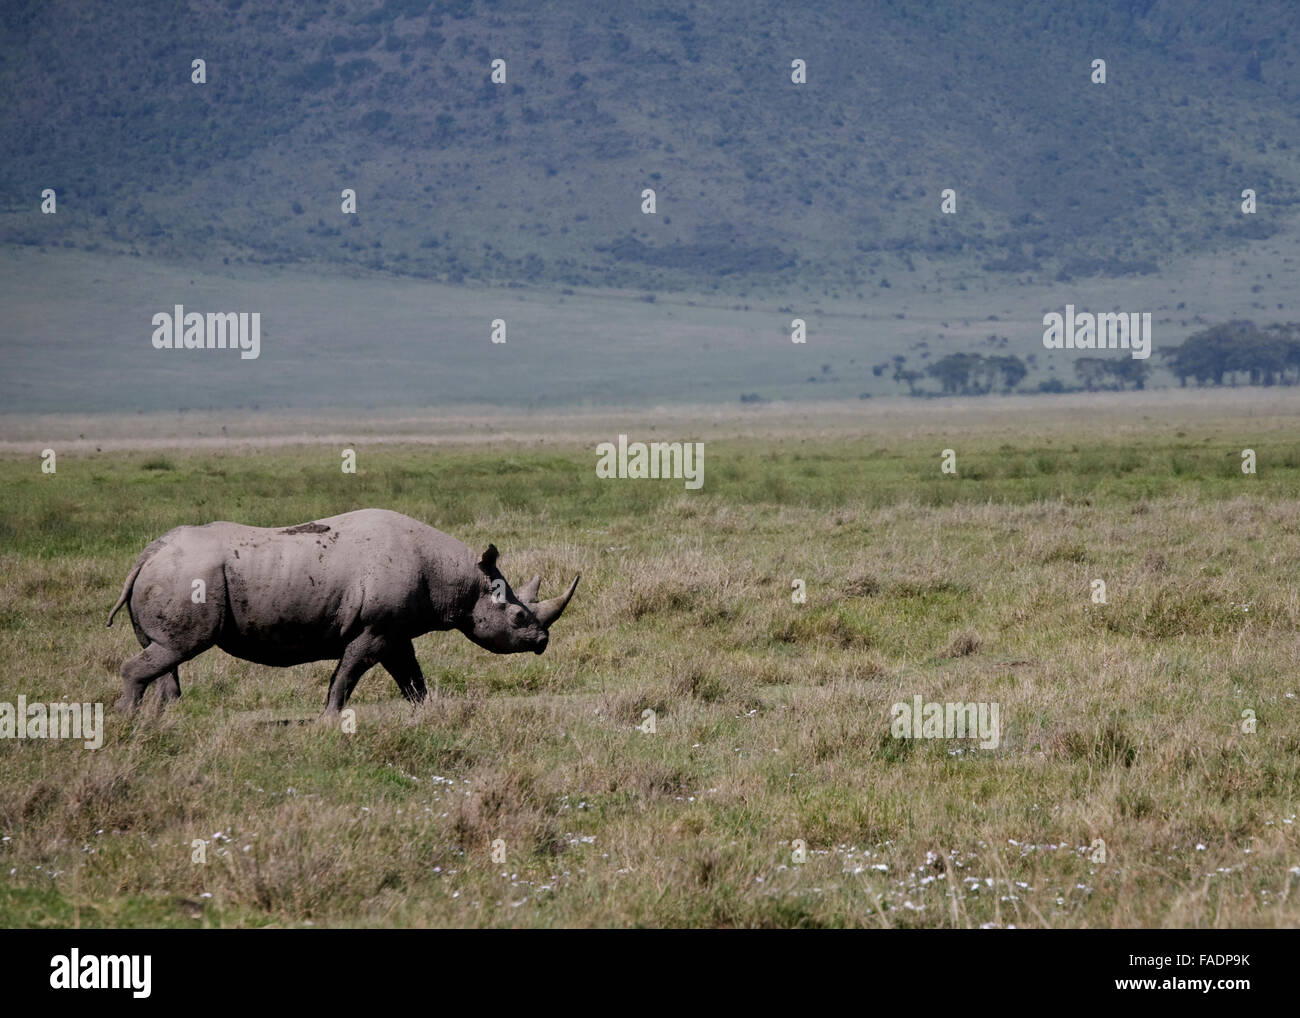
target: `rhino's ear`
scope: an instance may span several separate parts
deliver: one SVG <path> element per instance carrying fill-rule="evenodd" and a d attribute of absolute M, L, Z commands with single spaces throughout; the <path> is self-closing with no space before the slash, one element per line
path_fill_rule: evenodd
<path fill-rule="evenodd" d="M 495 567 L 498 557 L 498 550 L 494 544 L 489 544 L 487 548 L 483 553 L 478 564 L 480 569 L 485 573 L 489 572 Z"/>

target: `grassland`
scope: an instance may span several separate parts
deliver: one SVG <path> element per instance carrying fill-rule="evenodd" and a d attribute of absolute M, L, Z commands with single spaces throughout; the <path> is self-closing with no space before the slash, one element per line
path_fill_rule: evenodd
<path fill-rule="evenodd" d="M 1284 392 L 1215 399 L 994 400 L 684 417 L 646 437 L 706 439 L 705 489 L 688 493 L 680 482 L 597 481 L 591 440 L 644 422 L 575 417 L 567 428 L 534 428 L 529 420 L 448 429 L 440 440 L 384 422 L 358 443 L 358 474 L 342 475 L 337 444 L 224 441 L 200 448 L 95 447 L 96 422 L 65 420 L 56 475 L 41 474 L 36 441 L 11 419 L 0 455 L 0 701 L 114 700 L 119 663 L 135 649 L 129 627 L 102 627 L 129 565 L 146 541 L 179 523 L 226 519 L 265 525 L 297 522 L 373 504 L 411 513 L 470 543 L 497 542 L 510 578 L 542 573 L 545 593 L 577 570 L 585 579 L 544 657 L 493 658 L 454 633 L 421 638 L 416 647 L 436 700 L 412 711 L 380 669 L 358 686 L 355 735 L 305 720 L 323 705 L 330 664 L 271 670 L 211 652 L 183 668 L 181 704 L 131 720 L 111 714 L 101 750 L 69 742 L 0 740 L 0 926 L 417 925 L 1000 926 L 1294 926 L 1300 923 L 1300 849 L 1297 845 L 1300 402 Z M 927 701 L 998 702 L 1002 744 L 891 738 L 890 705 L 920 695 Z M 940 474 L 941 449 L 957 451 L 958 476 Z M 1241 449 L 1257 451 L 1258 474 L 1242 475 Z M 655 735 L 637 730 L 646 707 L 658 715 Z M 791 603 L 791 580 L 805 580 L 807 603 Z M 193 840 L 207 841 L 207 863 L 192 863 Z M 1106 605 L 1089 597 L 1095 578 L 1107 582 Z M 807 842 L 808 861 L 792 863 L 792 840 Z M 505 841 L 506 863 L 491 862 L 493 840 Z M 1257 714 L 1256 732 L 1242 731 L 1243 710 Z"/>
<path fill-rule="evenodd" d="M 1150 309 L 1155 327 L 1152 387 L 1177 386 L 1161 353 L 1211 324 L 1241 318 L 1263 324 L 1300 318 L 1300 219 L 1284 233 L 1227 256 L 1212 252 L 1177 260 L 1161 277 L 1011 285 L 986 276 L 959 290 L 946 285 L 880 290 L 863 297 L 831 291 L 809 300 L 786 295 L 737 300 L 704 293 L 657 298 L 629 291 L 445 285 L 359 273 L 358 278 L 285 268 L 195 270 L 167 262 L 70 251 L 16 252 L 0 248 L 0 305 L 6 309 L 0 403 L 6 414 L 65 414 L 72 408 L 101 414 L 180 413 L 167 427 L 176 441 L 194 433 L 193 416 L 223 410 L 220 425 L 233 434 L 245 416 L 260 420 L 269 411 L 317 412 L 340 407 L 375 418 L 413 407 L 500 417 L 499 408 L 540 411 L 738 403 L 744 393 L 772 401 L 812 402 L 898 395 L 907 389 L 873 367 L 903 355 L 914 370 L 954 352 L 1015 354 L 1031 365 L 1025 388 L 1049 381 L 1078 385 L 1071 354 L 1043 349 L 1043 315 L 1071 303 L 1095 310 Z M 263 314 L 260 358 L 245 361 L 232 351 L 159 351 L 151 346 L 152 316 L 179 303 L 190 310 L 251 309 Z M 790 322 L 797 315 L 807 322 L 807 344 L 790 342 Z M 499 317 L 509 324 L 506 344 L 490 342 L 490 323 Z"/>

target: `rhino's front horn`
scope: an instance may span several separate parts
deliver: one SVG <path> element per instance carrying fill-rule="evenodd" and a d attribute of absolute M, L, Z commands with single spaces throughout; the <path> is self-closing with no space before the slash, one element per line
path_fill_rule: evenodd
<path fill-rule="evenodd" d="M 573 581 L 565 594 L 540 603 L 533 609 L 534 613 L 543 627 L 548 629 L 562 614 L 570 600 L 578 584 L 580 578 L 579 574 Z"/>

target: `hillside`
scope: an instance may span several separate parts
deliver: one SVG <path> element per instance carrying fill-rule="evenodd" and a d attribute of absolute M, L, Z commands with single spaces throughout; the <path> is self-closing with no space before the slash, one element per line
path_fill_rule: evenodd
<path fill-rule="evenodd" d="M 941 4 L 720 2 L 645 6 L 406 1 L 263 4 L 5 4 L 0 42 L 0 131 L 7 142 L 0 173 L 0 243 L 134 254 L 182 265 L 325 264 L 438 280 L 782 296 L 867 296 L 886 287 L 962 288 L 969 279 L 996 277 L 1010 283 L 1158 273 L 1171 259 L 1268 237 L 1280 230 L 1300 200 L 1299 12 L 1293 3 L 1237 5 L 1229 20 L 1215 2 L 1073 3 L 1063 12 L 1028 3 Z M 1242 216 L 1239 195 L 1248 186 L 1259 194 L 1259 214 Z M 957 189 L 957 215 L 938 213 L 942 188 Z M 39 213 L 44 187 L 57 189 L 58 215 Z M 791 84 L 791 59 L 807 60 L 808 84 Z M 358 214 L 340 213 L 340 191 L 356 189 Z M 1107 60 L 1107 84 L 1088 81 L 1093 58 Z M 657 189 L 657 215 L 639 210 L 644 187 Z M 190 83 L 192 59 L 206 60 L 207 84 Z M 489 81 L 492 59 L 506 60 L 507 84 Z"/>

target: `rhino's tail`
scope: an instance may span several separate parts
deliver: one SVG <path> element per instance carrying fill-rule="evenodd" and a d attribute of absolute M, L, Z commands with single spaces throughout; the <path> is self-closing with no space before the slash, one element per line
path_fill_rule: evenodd
<path fill-rule="evenodd" d="M 161 539 L 153 542 L 144 549 L 125 581 L 120 597 L 112 609 L 106 623 L 106 627 L 111 627 L 116 614 L 129 599 L 135 581 L 144 564 L 149 560 L 161 544 Z"/>
<path fill-rule="evenodd" d="M 143 555 L 128 575 L 124 584 L 120 597 L 113 607 L 107 620 L 106 627 L 112 626 L 114 616 L 127 601 L 129 597 L 134 583 L 144 563 Z"/>

